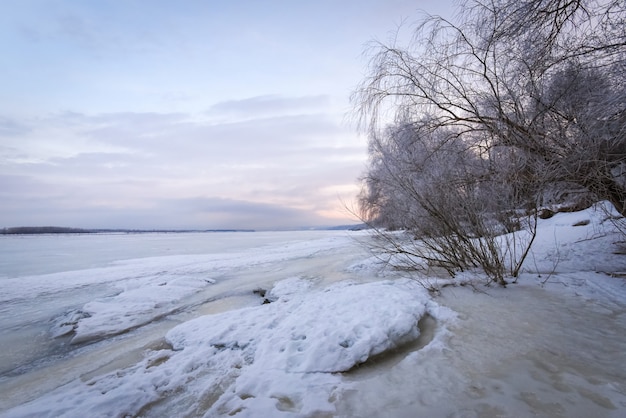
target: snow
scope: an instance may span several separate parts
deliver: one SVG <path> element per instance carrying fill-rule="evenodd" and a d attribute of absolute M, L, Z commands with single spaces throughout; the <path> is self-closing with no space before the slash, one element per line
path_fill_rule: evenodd
<path fill-rule="evenodd" d="M 568 213 L 559 213 L 551 218 L 540 221 L 538 229 L 539 239 L 533 244 L 531 257 L 526 262 L 524 266 L 525 271 L 541 273 L 545 275 L 551 272 L 612 271 L 621 269 L 625 265 L 623 257 L 616 257 L 615 252 L 620 250 L 620 241 L 624 238 L 615 233 L 615 226 L 614 221 L 619 223 L 622 227 L 626 225 L 608 202 L 602 202 L 584 211 Z M 588 224 L 575 226 L 588 221 Z"/>
<path fill-rule="evenodd" d="M 2 279 L 3 291 L 0 295 L 0 303 L 9 302 L 16 299 L 31 298 L 53 293 L 60 293 L 76 287 L 94 284 L 112 283 L 123 290 L 127 288 L 137 288 L 153 281 L 159 282 L 168 277 L 175 276 L 211 278 L 206 276 L 207 272 L 215 274 L 237 267 L 260 265 L 268 263 L 276 263 L 292 258 L 313 256 L 316 252 L 332 250 L 334 248 L 345 246 L 351 239 L 337 234 L 323 239 L 289 241 L 278 245 L 267 245 L 240 251 L 233 251 L 225 253 L 194 255 L 177 255 L 134 259 L 115 262 L 110 266 L 49 274 Z"/>
<path fill-rule="evenodd" d="M 121 293 L 113 297 L 92 301 L 84 305 L 82 309 L 84 315 L 80 317 L 73 328 L 75 334 L 71 343 L 79 343 L 120 333 L 147 323 L 164 316 L 178 308 L 178 301 L 191 295 L 209 284 L 214 283 L 212 279 L 183 278 L 163 279 L 159 281 L 135 281 L 126 285 Z"/>
<path fill-rule="evenodd" d="M 303 292 L 302 278 L 278 283 L 279 293 L 290 295 L 285 299 L 279 295 L 276 302 L 258 307 L 195 319 L 172 329 L 166 337 L 175 350 L 181 350 L 186 359 L 194 357 L 199 365 L 207 358 L 220 358 L 214 363 L 236 365 L 240 368 L 237 376 L 206 415 L 242 410 L 251 415 L 273 416 L 281 403 L 297 406 L 299 413 L 332 412 L 334 408 L 326 401 L 340 380 L 334 373 L 349 370 L 372 356 L 414 340 L 419 336 L 418 320 L 426 313 L 429 300 L 424 291 L 411 282 L 382 282 L 365 284 L 343 283 L 319 291 Z M 316 388 L 317 396 L 311 396 L 311 388 Z"/>
<path fill-rule="evenodd" d="M 537 240 L 517 282 L 506 287 L 484 286 L 486 280 L 475 272 L 455 281 L 428 278 L 428 284 L 451 284 L 434 297 L 421 282 L 407 277 L 407 273 L 381 269 L 380 260 L 356 249 L 359 245 L 345 235 L 231 253 L 166 257 L 125 261 L 106 268 L 54 274 L 52 278 L 68 278 L 64 283 L 51 283 L 49 275 L 28 278 L 35 294 L 60 293 L 102 278 L 115 292 L 93 298 L 55 320 L 53 327 L 58 335 L 68 333 L 78 345 L 98 339 L 104 349 L 125 336 L 110 337 L 136 328 L 141 339 L 140 329 L 165 317 L 174 323 L 158 329 L 160 341 L 144 348 L 140 356 L 123 364 L 87 372 L 27 398 L 24 402 L 0 409 L 0 416 L 19 417 L 134 416 L 145 417 L 168 416 L 240 417 L 387 416 L 511 417 L 528 416 L 580 417 L 592 416 L 621 417 L 626 409 L 626 279 L 626 259 L 610 205 L 603 203 L 582 212 L 558 214 L 539 223 Z M 214 288 L 229 293 L 235 285 L 232 275 L 250 275 L 245 288 L 267 287 L 266 304 L 257 295 L 255 304 L 228 307 L 206 316 L 185 311 L 188 301 Z M 336 281 L 325 280 L 330 268 L 343 271 Z M 1 296 L 9 301 L 21 298 L 19 288 Z M 213 307 L 214 301 L 201 299 L 201 303 Z M 88 344 L 75 353 L 90 352 Z"/>
<path fill-rule="evenodd" d="M 345 371 L 375 355 L 415 339 L 420 335 L 416 324 L 426 311 L 427 295 L 413 283 L 380 282 L 367 284 L 345 283 L 330 287 L 320 292 L 299 293 L 284 301 L 280 298 L 272 304 L 192 320 L 173 329 L 165 336 L 175 350 L 207 346 L 241 349 L 263 367 L 293 373 L 338 372 Z"/>
<path fill-rule="evenodd" d="M 67 311 L 53 321 L 55 325 L 50 333 L 56 337 L 73 334 L 72 343 L 81 343 L 119 334 L 154 321 L 180 309 L 180 302 L 216 282 L 215 277 L 231 270 L 278 263 L 290 259 L 311 256 L 320 251 L 328 251 L 338 246 L 344 246 L 348 238 L 335 236 L 330 238 L 307 241 L 296 241 L 277 246 L 267 246 L 246 251 L 223 254 L 172 256 L 126 260 L 107 267 L 21 278 L 3 279 L 3 290 L 0 294 L 0 304 L 9 305 L 17 300 L 35 298 L 51 294 L 61 294 L 84 286 L 109 284 L 109 292 L 101 297 L 89 301 L 79 308 Z"/>
<path fill-rule="evenodd" d="M 105 409 L 115 408 L 115 415 L 138 414 L 147 404 L 168 394 L 185 392 L 179 404 L 184 405 L 192 394 L 201 397 L 206 393 L 220 394 L 205 414 L 210 416 L 241 411 L 244 416 L 277 416 L 277 409 L 283 409 L 281 416 L 297 416 L 301 414 L 331 412 L 335 409 L 328 399 L 341 382 L 338 372 L 347 371 L 374 356 L 417 339 L 420 333 L 417 323 L 426 312 L 437 318 L 436 305 L 419 285 L 409 280 L 366 283 L 343 282 L 318 291 L 312 290 L 308 279 L 292 278 L 278 283 L 271 293 L 274 303 L 200 317 L 186 322 L 170 330 L 165 337 L 172 348 L 151 353 L 142 363 L 121 373 L 114 373 L 93 381 L 75 382 L 33 402 L 11 411 L 12 416 L 75 416 L 77 408 L 90 416 L 96 416 Z"/>

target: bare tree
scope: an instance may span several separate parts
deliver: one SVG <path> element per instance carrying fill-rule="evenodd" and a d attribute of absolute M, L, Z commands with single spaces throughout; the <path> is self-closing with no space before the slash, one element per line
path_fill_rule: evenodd
<path fill-rule="evenodd" d="M 389 106 L 395 109 L 396 120 L 428 120 L 430 129 L 453 127 L 461 135 L 480 133 L 483 142 L 474 144 L 485 152 L 494 147 L 512 147 L 525 154 L 529 170 L 540 171 L 534 175 L 553 176 L 555 181 L 566 179 L 582 185 L 613 203 L 624 214 L 624 191 L 611 173 L 614 168 L 624 163 L 626 108 L 626 27 L 624 1 L 615 1 L 601 4 L 589 1 L 521 1 L 466 2 L 462 8 L 464 20 L 458 25 L 438 17 L 428 17 L 418 26 L 411 44 L 403 48 L 396 45 L 376 44 L 370 65 L 370 75 L 352 96 L 362 123 L 371 134 L 380 128 L 381 112 Z"/>
<path fill-rule="evenodd" d="M 626 8 L 623 0 L 601 2 L 582 0 L 489 0 L 463 2 L 458 24 L 432 15 L 418 24 L 411 42 L 405 46 L 378 43 L 373 46 L 369 75 L 352 96 L 362 127 L 369 133 L 371 163 L 360 202 L 364 217 L 381 225 L 411 230 L 422 240 L 436 238 L 428 252 L 417 255 L 450 271 L 468 266 L 481 266 L 496 282 L 503 282 L 502 263 L 507 254 L 512 263 L 511 274 L 516 275 L 534 236 L 532 213 L 542 202 L 544 188 L 557 183 L 575 185 L 611 202 L 620 213 L 625 214 L 626 181 L 623 173 L 626 166 Z M 531 231 L 518 256 L 511 257 L 510 247 L 494 247 L 497 231 L 515 232 L 516 226 Z M 522 208 L 532 217 L 511 217 Z M 383 128 L 391 111 L 393 128 Z M 490 272 L 490 264 L 499 265 L 497 273 Z"/>
<path fill-rule="evenodd" d="M 363 219 L 371 221 L 378 234 L 379 249 L 388 254 L 396 267 L 430 272 L 434 269 L 442 269 L 454 276 L 457 272 L 481 267 L 492 281 L 505 285 L 505 275 L 517 276 L 532 235 L 514 236 L 521 227 L 520 219 L 527 218 L 513 210 L 518 199 L 512 186 L 513 182 L 503 182 L 493 171 L 494 158 L 486 159 L 477 154 L 470 138 L 457 135 L 453 130 L 428 131 L 419 123 L 409 123 L 386 129 L 380 136 L 372 137 L 370 147 L 372 166 L 366 178 L 360 204 Z M 405 236 L 382 228 L 406 230 L 409 234 Z M 527 223 L 527 230 L 533 230 L 534 224 Z M 512 234 L 504 238 L 499 236 L 507 233 Z"/>

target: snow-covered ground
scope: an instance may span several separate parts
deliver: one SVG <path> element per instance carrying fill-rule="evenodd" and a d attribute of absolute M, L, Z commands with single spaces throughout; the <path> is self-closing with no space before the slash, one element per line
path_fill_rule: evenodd
<path fill-rule="evenodd" d="M 529 417 L 623 417 L 626 413 L 626 265 L 621 239 L 604 210 L 590 209 L 582 212 L 561 214 L 540 222 L 538 237 L 518 282 L 505 288 L 483 286 L 480 274 L 471 275 L 472 285 L 444 287 L 439 295 L 431 296 L 420 282 L 384 268 L 356 242 L 368 238 L 362 233 L 337 232 L 308 240 L 297 240 L 218 254 L 188 255 L 129 260 L 105 267 L 24 278 L 2 279 L 2 325 L 10 323 L 12 309 L 25 308 L 29 296 L 51 303 L 28 311 L 32 318 L 47 319 L 44 340 L 51 341 L 48 353 L 33 354 L 18 367 L 6 371 L 0 379 L 0 415 L 10 417 L 108 416 L 375 417 Z M 66 299 L 64 295 L 80 298 L 69 307 L 53 300 Z M 269 289 L 263 297 L 251 293 L 257 287 Z"/>

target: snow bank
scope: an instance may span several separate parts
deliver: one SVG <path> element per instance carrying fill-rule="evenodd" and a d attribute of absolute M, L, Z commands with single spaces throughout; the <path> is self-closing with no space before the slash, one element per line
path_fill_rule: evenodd
<path fill-rule="evenodd" d="M 173 348 L 152 352 L 138 365 L 84 382 L 76 381 L 32 402 L 9 411 L 11 417 L 37 416 L 42 417 L 75 416 L 77 410 L 88 416 L 118 416 L 142 414 L 152 416 L 167 413 L 213 416 L 235 414 L 239 416 L 304 416 L 316 413 L 332 413 L 335 409 L 332 397 L 342 380 L 338 372 L 346 371 L 376 355 L 416 339 L 420 334 L 417 324 L 420 318 L 428 312 L 436 317 L 438 308 L 419 285 L 408 280 L 367 283 L 342 282 L 321 290 L 311 290 L 310 279 L 294 278 L 278 283 L 270 293 L 275 303 L 200 317 L 179 325 L 168 332 L 165 338 Z"/>
<path fill-rule="evenodd" d="M 331 287 L 320 293 L 302 294 L 284 301 L 280 298 L 273 304 L 212 316 L 206 316 L 184 323 L 168 333 L 166 337 L 175 349 L 204 346 L 243 350 L 266 368 L 298 373 L 313 372 L 341 372 L 367 360 L 371 356 L 415 339 L 419 336 L 418 320 L 424 315 L 428 299 L 424 293 L 409 289 L 407 283 L 380 282 L 363 285 L 344 283 Z M 298 280 L 291 283 L 295 286 L 301 285 Z"/>
<path fill-rule="evenodd" d="M 616 232 L 618 225 L 626 229 L 626 224 L 610 203 L 606 202 L 601 202 L 583 211 L 567 213 L 558 213 L 548 219 L 539 219 L 537 231 L 537 237 L 532 247 L 531 252 L 524 264 L 522 271 L 541 274 L 545 279 L 548 275 L 555 273 L 578 272 L 582 271 L 607 272 L 624 271 L 626 264 L 624 257 L 616 257 L 616 252 L 623 251 L 620 247 L 623 236 Z"/>
<path fill-rule="evenodd" d="M 182 301 L 215 282 L 223 272 L 304 257 L 310 257 L 318 252 L 327 251 L 346 245 L 348 237 L 332 237 L 323 239 L 292 242 L 238 253 L 160 257 L 121 261 L 110 267 L 47 275 L 5 280 L 7 291 L 0 295 L 0 300 L 10 301 L 16 295 L 22 295 L 24 284 L 31 284 L 31 289 L 27 292 L 33 297 L 50 292 L 60 292 L 95 284 L 106 284 L 115 295 L 96 298 L 84 304 L 82 308 L 69 310 L 52 321 L 51 336 L 57 337 L 73 333 L 72 344 L 96 340 L 128 331 L 163 317 L 181 308 Z"/>
<path fill-rule="evenodd" d="M 113 297 L 92 301 L 85 304 L 81 310 L 83 316 L 79 318 L 72 330 L 75 334 L 71 342 L 78 343 L 101 338 L 123 332 L 151 322 L 158 318 L 166 315 L 179 308 L 178 302 L 202 289 L 210 283 L 214 283 L 213 279 L 177 278 L 170 280 L 164 279 L 143 283 L 134 288 L 127 289 Z"/>

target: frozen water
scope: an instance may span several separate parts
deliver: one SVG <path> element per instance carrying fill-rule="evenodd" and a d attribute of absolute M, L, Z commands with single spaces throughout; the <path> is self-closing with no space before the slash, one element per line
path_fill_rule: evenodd
<path fill-rule="evenodd" d="M 517 284 L 505 288 L 483 286 L 477 272 L 473 286 L 447 287 L 433 299 L 419 283 L 402 277 L 405 273 L 379 269 L 381 264 L 345 233 L 303 236 L 224 251 L 135 259 L 95 266 L 87 270 L 2 279 L 10 285 L 1 296 L 8 306 L 3 314 L 21 308 L 22 317 L 2 316 L 4 348 L 25 343 L 24 330 L 34 330 L 43 320 L 48 330 L 38 337 L 47 349 L 21 356 L 0 354 L 21 361 L 21 367 L 6 369 L 0 380 L 0 416 L 128 416 L 353 417 L 412 417 L 416 416 L 489 417 L 549 416 L 554 417 L 621 417 L 626 409 L 626 281 L 626 262 L 619 236 L 604 210 L 592 209 L 540 221 L 539 236 Z M 264 297 L 251 293 L 257 287 L 268 290 Z"/>
<path fill-rule="evenodd" d="M 274 282 L 299 274 L 308 276 L 319 286 L 349 276 L 340 266 L 347 261 L 362 258 L 363 248 L 344 232 L 312 232 L 262 233 L 262 238 L 254 238 L 254 233 L 235 234 L 228 238 L 228 248 L 205 254 L 164 256 L 111 262 L 102 259 L 99 265 L 90 269 L 2 279 L 0 326 L 3 332 L 0 341 L 0 410 L 36 396 L 40 392 L 62 385 L 82 375 L 109 369 L 109 363 L 120 363 L 119 357 L 132 361 L 127 352 L 141 351 L 145 345 L 163 338 L 166 330 L 178 323 L 202 314 L 260 304 L 262 300 L 251 291 L 260 286 L 270 289 Z M 109 239 L 119 246 L 119 236 L 89 236 L 94 240 L 88 249 L 83 240 L 75 252 L 92 251 L 112 244 Z M 198 234 L 190 234 L 193 242 L 198 241 Z M 34 390 L 22 390 L 22 384 L 29 388 L 37 386 Z M 242 244 L 233 251 L 236 239 Z M 222 234 L 205 234 L 220 239 Z M 135 244 L 137 237 L 130 236 Z M 149 235 L 140 235 L 152 239 Z"/>

